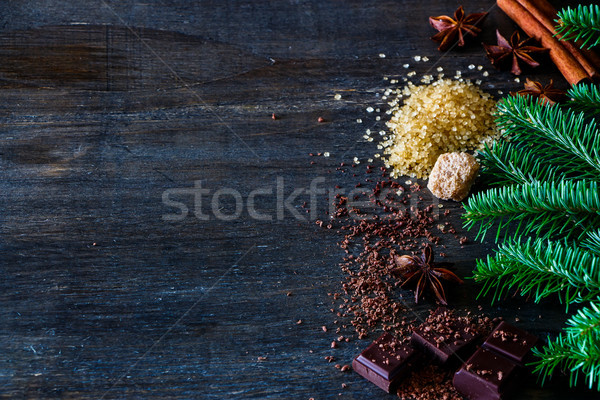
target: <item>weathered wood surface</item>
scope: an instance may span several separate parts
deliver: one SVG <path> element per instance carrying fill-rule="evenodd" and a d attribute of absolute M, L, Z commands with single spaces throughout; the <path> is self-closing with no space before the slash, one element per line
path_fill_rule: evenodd
<path fill-rule="evenodd" d="M 482 87 L 506 92 L 520 87 L 509 74 L 492 71 L 479 45 L 442 55 L 431 40 L 427 16 L 453 12 L 457 4 L 447 1 L 210 2 L 165 1 L 133 2 L 7 2 L 0 4 L 0 372 L 0 398 L 75 398 L 332 399 L 392 399 L 356 375 L 340 373 L 322 359 L 328 354 L 347 364 L 367 342 L 358 340 L 333 351 L 328 345 L 335 336 L 321 331 L 321 325 L 333 326 L 328 292 L 339 290 L 341 250 L 335 245 L 340 235 L 317 227 L 300 206 L 307 198 L 306 193 L 291 202 L 298 215 L 276 200 L 278 181 L 286 197 L 322 176 L 321 189 L 350 188 L 363 176 L 334 172 L 336 166 L 357 156 L 364 160 L 376 153 L 375 144 L 362 140 L 363 131 L 376 123 L 365 107 L 385 107 L 376 95 L 390 84 L 381 78 L 405 74 L 401 64 L 411 63 L 420 75 L 439 65 L 450 71 L 481 63 L 491 74 Z M 513 299 L 486 309 L 493 315 L 521 318 L 520 325 L 540 335 L 557 332 L 565 318 L 562 307 L 551 302 L 540 306 Z M 235 214 L 235 205 L 226 191 L 214 211 L 207 200 L 196 211 L 189 191 L 196 181 L 212 194 L 227 187 L 240 193 L 244 206 L 240 216 L 227 222 L 214 216 Z M 565 380 L 555 382 L 551 389 L 538 389 L 532 379 L 521 399 L 598 398 L 596 393 L 569 390 Z M 449 243 L 448 254 L 462 275 L 469 275 L 475 258 L 486 254 L 493 245 L 470 244 L 463 249 Z M 491 42 L 496 24 L 509 32 L 512 24 L 493 7 L 483 39 Z M 477 288 L 469 282 L 454 294 L 458 306 L 474 306 Z M 167 190 L 172 200 L 184 203 L 190 212 L 182 221 L 164 217 L 180 211 L 162 200 Z M 256 211 L 272 220 L 252 218 L 247 207 L 249 194 L 258 188 L 273 194 L 256 196 Z M 465 1 L 468 11 L 488 10 L 493 2 Z M 543 80 L 558 77 L 549 65 L 535 75 Z M 317 197 L 317 213 L 322 218 L 328 205 L 324 195 Z M 429 56 L 430 62 L 414 64 L 413 55 Z M 446 204 L 459 226 L 457 205 Z M 308 157 L 308 153 L 330 151 L 330 157 Z"/>

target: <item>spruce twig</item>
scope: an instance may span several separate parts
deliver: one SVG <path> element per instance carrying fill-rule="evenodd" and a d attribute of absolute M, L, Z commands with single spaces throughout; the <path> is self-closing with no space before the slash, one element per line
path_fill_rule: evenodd
<path fill-rule="evenodd" d="M 576 110 L 585 112 L 592 117 L 596 117 L 600 116 L 600 87 L 594 84 L 581 83 L 571 87 L 567 93 L 571 100 L 569 104 L 570 107 Z"/>
<path fill-rule="evenodd" d="M 581 373 L 591 390 L 596 384 L 596 389 L 600 391 L 600 297 L 588 306 L 580 310 L 567 321 L 567 327 L 564 334 L 560 334 L 555 340 L 551 340 L 540 350 L 534 348 L 534 355 L 539 358 L 533 363 L 534 371 L 543 376 L 543 380 L 552 375 L 557 369 L 561 369 L 569 373 L 571 386 L 576 385 Z"/>
<path fill-rule="evenodd" d="M 536 181 L 521 185 L 514 185 L 495 188 L 471 196 L 465 206 L 464 218 L 466 227 L 470 229 L 476 225 L 480 226 L 477 237 L 482 239 L 493 226 L 494 221 L 498 221 L 496 241 L 502 231 L 506 229 L 514 222 L 519 222 L 515 234 L 535 234 L 543 238 L 550 238 L 557 235 L 569 238 L 581 238 L 588 232 L 600 225 L 600 195 L 597 182 L 582 181 L 542 182 Z"/>
<path fill-rule="evenodd" d="M 518 145 L 519 149 L 523 146 L 536 152 L 536 156 L 545 161 L 560 166 L 561 170 L 571 178 L 584 178 L 597 180 L 600 173 L 600 131 L 594 120 L 590 121 L 583 112 L 576 112 L 569 110 L 563 110 L 557 106 L 548 106 L 526 97 L 516 96 L 502 99 L 498 104 L 497 125 L 503 133 L 503 138 Z"/>
<path fill-rule="evenodd" d="M 600 44 L 600 5 L 590 5 L 588 6 L 580 5 L 575 8 L 568 7 L 558 12 L 558 17 L 556 29 L 557 34 L 562 36 L 561 40 L 568 40 L 581 41 L 581 48 L 591 48 Z"/>
<path fill-rule="evenodd" d="M 488 256 L 486 261 L 478 260 L 474 276 L 475 280 L 484 283 L 480 295 L 486 295 L 494 288 L 492 301 L 499 300 L 505 296 L 510 290 L 515 290 L 524 296 L 532 295 L 536 303 L 553 294 L 558 295 L 560 301 L 565 303 L 567 307 L 573 303 L 591 300 L 600 294 L 600 256 L 575 246 L 569 245 L 563 241 L 549 241 L 538 239 L 525 241 L 517 239 L 508 241 L 499 246 L 494 257 Z"/>
<path fill-rule="evenodd" d="M 485 144 L 483 149 L 478 151 L 478 155 L 480 159 L 481 169 L 482 174 L 491 178 L 490 183 L 494 185 L 520 184 L 533 182 L 537 180 L 542 181 L 554 181 L 560 172 L 560 166 L 554 165 L 538 157 L 534 151 L 528 148 L 520 148 L 517 144 L 503 140 L 495 141 L 490 145 Z"/>

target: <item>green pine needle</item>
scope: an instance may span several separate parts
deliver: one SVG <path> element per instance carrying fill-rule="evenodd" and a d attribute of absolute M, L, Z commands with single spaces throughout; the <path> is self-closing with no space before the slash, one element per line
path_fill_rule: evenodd
<path fill-rule="evenodd" d="M 564 110 L 557 106 L 548 106 L 528 97 L 514 96 L 502 99 L 498 104 L 497 119 L 496 121 L 504 139 L 514 143 L 515 151 L 526 149 L 533 151 L 540 162 L 546 162 L 559 167 L 561 171 L 571 178 L 583 178 L 597 180 L 600 175 L 600 130 L 595 122 L 589 120 L 584 112 L 576 112 L 569 110 Z"/>
<path fill-rule="evenodd" d="M 600 229 L 598 229 L 598 230 L 588 233 L 587 237 L 582 242 L 582 246 L 593 252 L 598 255 L 600 255 Z"/>
<path fill-rule="evenodd" d="M 587 181 L 542 182 L 535 181 L 531 183 L 494 188 L 471 196 L 465 206 L 464 218 L 466 227 L 470 229 L 476 225 L 480 226 L 477 237 L 482 239 L 489 230 L 493 227 L 494 221 L 498 221 L 496 241 L 498 240 L 501 232 L 506 229 L 514 222 L 519 222 L 514 235 L 523 234 L 534 234 L 544 238 L 549 238 L 557 235 L 569 238 L 580 238 L 600 225 L 600 195 L 597 182 Z"/>
<path fill-rule="evenodd" d="M 600 294 L 600 257 L 584 249 L 569 245 L 564 242 L 548 241 L 540 239 L 526 241 L 518 240 L 510 240 L 499 246 L 494 257 L 488 256 L 486 261 L 478 260 L 476 269 L 473 276 L 475 280 L 484 283 L 480 295 L 486 295 L 494 288 L 492 301 L 500 300 L 511 290 L 517 291 L 524 296 L 532 296 L 536 303 L 553 294 L 557 294 L 560 301 L 565 303 L 568 309 L 569 304 L 591 300 Z"/>
<path fill-rule="evenodd" d="M 558 17 L 556 29 L 558 35 L 562 36 L 561 40 L 568 40 L 581 41 L 581 48 L 591 48 L 600 44 L 600 5 L 590 5 L 588 6 L 580 5 L 575 8 L 568 7 L 558 12 Z"/>
<path fill-rule="evenodd" d="M 571 87 L 567 94 L 571 98 L 570 107 L 576 110 L 585 112 L 592 117 L 596 117 L 600 116 L 600 86 L 593 84 L 580 83 Z"/>
<path fill-rule="evenodd" d="M 535 372 L 543 376 L 543 380 L 552 375 L 558 369 L 569 373 L 571 386 L 576 385 L 580 375 L 584 375 L 584 378 L 590 389 L 596 385 L 596 390 L 600 390 L 600 298 L 588 306 L 580 310 L 567 321 L 567 327 L 564 334 L 559 335 L 556 339 L 550 341 L 541 349 L 534 349 L 534 355 L 539 358 L 532 363 Z"/>

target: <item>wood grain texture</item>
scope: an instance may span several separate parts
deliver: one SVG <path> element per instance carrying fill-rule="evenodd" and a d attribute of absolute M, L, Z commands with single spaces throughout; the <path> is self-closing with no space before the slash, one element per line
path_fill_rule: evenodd
<path fill-rule="evenodd" d="M 292 200 L 292 210 L 283 208 L 276 196 L 279 181 L 286 197 L 321 177 L 320 187 L 352 189 L 365 176 L 362 168 L 343 174 L 334 168 L 356 156 L 366 161 L 378 149 L 361 138 L 366 128 L 382 129 L 365 107 L 386 107 L 379 94 L 390 84 L 383 76 L 400 77 L 407 62 L 421 75 L 438 65 L 449 71 L 482 64 L 491 72 L 483 87 L 495 94 L 520 87 L 509 74 L 492 70 L 478 44 L 443 55 L 437 52 L 426 17 L 453 11 L 457 3 L 438 0 L 428 2 L 396 1 L 187 2 L 183 1 L 132 2 L 11 2 L 0 4 L 0 339 L 0 398 L 47 398 L 358 399 L 391 398 L 355 374 L 343 374 L 322 359 L 329 354 L 347 364 L 368 342 L 356 340 L 335 350 L 328 348 L 334 334 L 321 331 L 321 325 L 334 327 L 328 292 L 339 290 L 341 250 L 336 245 L 341 235 L 313 224 L 329 206 L 324 194 L 319 197 L 314 215 L 307 215 L 300 205 L 309 199 L 305 193 Z M 552 302 L 537 306 L 516 298 L 485 309 L 492 314 L 521 319 L 520 325 L 539 335 L 558 332 L 565 318 L 562 307 Z M 245 201 L 258 188 L 273 193 L 256 197 L 256 210 L 272 220 L 256 220 L 245 206 L 239 217 L 227 222 L 213 217 L 215 213 L 235 214 L 235 203 L 225 194 L 216 212 L 207 201 L 199 209 L 211 219 L 197 218 L 189 191 L 197 181 L 207 190 L 235 189 Z M 449 239 L 447 252 L 463 277 L 470 274 L 475 259 L 490 251 L 492 243 L 457 246 Z M 581 390 L 570 391 L 561 379 L 551 389 L 539 390 L 532 378 L 522 399 L 597 398 L 597 394 Z M 183 221 L 164 220 L 177 209 L 162 202 L 165 190 L 184 190 L 174 197 L 191 210 Z M 513 25 L 496 9 L 491 10 L 483 40 L 493 41 L 495 25 L 509 31 Z M 456 306 L 474 307 L 477 287 L 469 282 L 454 292 Z M 551 66 L 545 66 L 534 75 L 542 80 L 559 77 Z M 487 10 L 493 2 L 466 1 L 466 10 Z M 459 226 L 457 204 L 445 203 Z M 427 55 L 431 62 L 414 64 L 413 55 Z M 326 152 L 332 157 L 309 157 L 309 153 Z M 421 314 L 432 304 L 416 307 Z"/>

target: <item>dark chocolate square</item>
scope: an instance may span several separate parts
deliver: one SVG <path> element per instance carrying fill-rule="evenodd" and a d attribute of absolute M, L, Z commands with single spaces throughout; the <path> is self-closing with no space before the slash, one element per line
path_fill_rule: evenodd
<path fill-rule="evenodd" d="M 352 364 L 354 371 L 384 390 L 390 393 L 408 370 L 411 362 L 415 356 L 415 350 L 408 344 L 403 344 L 396 338 L 388 333 L 386 333 L 377 339 L 359 355 L 354 359 Z"/>
<path fill-rule="evenodd" d="M 472 400 L 498 400 L 504 398 L 515 386 L 517 376 L 521 368 L 513 361 L 491 351 L 481 348 L 475 352 L 455 374 L 453 379 L 453 383 L 456 389 L 463 395 Z"/>
<path fill-rule="evenodd" d="M 457 359 L 466 358 L 474 348 L 475 341 L 480 337 L 480 333 L 475 330 L 471 326 L 449 312 L 445 308 L 440 308 L 433 314 L 434 316 L 440 315 L 439 322 L 429 323 L 424 323 L 413 330 L 411 340 L 414 347 L 431 356 L 437 363 L 442 364 L 446 363 L 452 359 Z"/>
<path fill-rule="evenodd" d="M 523 330 L 502 321 L 487 338 L 483 345 L 487 349 L 494 351 L 521 364 L 526 363 L 531 352 L 531 348 L 534 347 L 538 340 L 537 337 Z"/>

